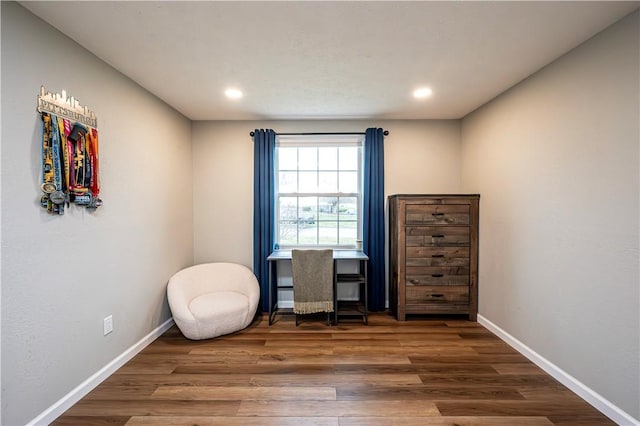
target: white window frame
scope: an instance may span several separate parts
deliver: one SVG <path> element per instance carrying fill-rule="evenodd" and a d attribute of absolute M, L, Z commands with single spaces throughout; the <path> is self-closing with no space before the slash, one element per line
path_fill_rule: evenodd
<path fill-rule="evenodd" d="M 275 214 L 274 235 L 275 242 L 280 249 L 308 248 L 357 249 L 358 245 L 357 241 L 362 241 L 363 227 L 363 200 L 364 134 L 339 134 L 321 135 L 276 135 L 276 148 L 274 165 L 275 171 L 275 191 L 274 210 Z M 319 192 L 303 193 L 299 192 L 287 193 L 280 193 L 279 186 L 279 147 L 331 147 L 358 146 L 357 193 L 345 193 L 339 192 L 331 193 Z M 280 197 L 295 197 L 342 198 L 351 197 L 357 199 L 357 220 L 356 225 L 357 235 L 355 244 L 339 244 L 340 238 L 338 234 L 338 244 L 281 244 L 280 239 Z M 298 219 L 296 236 L 299 243 L 300 234 L 300 224 Z M 339 233 L 340 227 L 339 214 L 337 220 Z M 318 242 L 319 237 L 315 240 Z"/>

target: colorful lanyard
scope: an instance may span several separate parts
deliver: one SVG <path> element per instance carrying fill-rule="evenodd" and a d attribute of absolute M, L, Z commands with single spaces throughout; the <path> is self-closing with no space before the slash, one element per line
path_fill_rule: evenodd
<path fill-rule="evenodd" d="M 88 129 L 84 126 L 77 123 L 72 126 L 69 121 L 48 113 L 41 113 L 43 124 L 42 155 L 42 191 L 41 204 L 51 214 L 64 214 L 64 205 L 73 202 L 78 205 L 86 206 L 89 210 L 94 210 L 102 204 L 102 200 L 98 198 L 99 192 L 98 165 L 98 134 L 96 129 Z"/>

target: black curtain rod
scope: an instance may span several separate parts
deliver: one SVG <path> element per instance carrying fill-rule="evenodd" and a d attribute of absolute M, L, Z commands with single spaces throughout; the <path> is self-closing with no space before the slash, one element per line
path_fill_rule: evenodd
<path fill-rule="evenodd" d="M 309 133 L 276 133 L 276 135 L 296 135 L 294 136 L 303 135 L 363 135 L 366 133 L 364 132 L 311 132 Z M 384 136 L 388 136 L 390 131 L 386 130 L 382 132 Z M 248 134 L 252 137 L 256 134 L 252 131 Z"/>

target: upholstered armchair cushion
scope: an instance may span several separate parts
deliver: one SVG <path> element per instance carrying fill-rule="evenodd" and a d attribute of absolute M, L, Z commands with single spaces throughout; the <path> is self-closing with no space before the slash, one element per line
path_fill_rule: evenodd
<path fill-rule="evenodd" d="M 234 332 L 247 327 L 252 321 L 256 311 L 260 294 L 259 285 L 255 276 L 251 270 L 245 266 L 232 263 L 219 262 L 196 265 L 177 272 L 169 281 L 167 291 L 169 304 L 176 324 L 181 331 L 187 338 L 196 340 L 210 338 Z"/>

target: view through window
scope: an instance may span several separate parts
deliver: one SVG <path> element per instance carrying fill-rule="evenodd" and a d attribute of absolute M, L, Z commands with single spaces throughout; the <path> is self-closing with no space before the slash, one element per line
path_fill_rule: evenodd
<path fill-rule="evenodd" d="M 276 144 L 276 206 L 277 224 L 276 241 L 280 247 L 318 246 L 340 248 L 353 248 L 361 237 L 362 207 L 362 191 L 363 135 L 279 135 Z"/>

